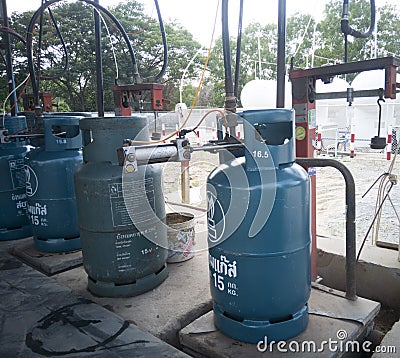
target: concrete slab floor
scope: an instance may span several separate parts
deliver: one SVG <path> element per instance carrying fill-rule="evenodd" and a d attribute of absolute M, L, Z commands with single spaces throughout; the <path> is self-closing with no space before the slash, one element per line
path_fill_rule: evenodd
<path fill-rule="evenodd" d="M 374 358 L 396 358 L 400 357 L 400 322 L 399 320 L 385 336 L 380 343 L 379 348 L 377 347 L 374 354 L 371 356 Z"/>
<path fill-rule="evenodd" d="M 341 356 L 340 347 L 346 347 L 346 342 L 351 347 L 351 342 L 361 339 L 361 341 L 371 328 L 373 320 L 379 309 L 379 303 L 360 298 L 356 301 L 350 301 L 336 295 L 313 288 L 309 302 L 310 313 L 308 329 L 296 337 L 285 342 L 284 353 L 274 345 L 265 346 L 265 344 L 257 345 L 240 342 L 232 339 L 223 334 L 213 325 L 213 312 L 207 313 L 180 331 L 179 336 L 184 351 L 195 357 L 255 357 L 268 355 L 268 357 L 282 356 L 305 357 L 313 356 L 324 357 L 330 357 Z M 327 344 L 321 351 L 306 350 L 295 350 L 304 343 L 307 348 L 310 341 L 311 347 L 315 344 L 316 350 L 322 346 L 324 341 L 329 342 L 329 340 L 338 342 L 331 345 L 338 350 L 329 349 Z M 293 351 L 287 347 L 293 347 Z"/>
<path fill-rule="evenodd" d="M 194 320 L 212 309 L 209 287 L 208 256 L 208 251 L 200 251 L 195 254 L 194 258 L 180 263 L 168 264 L 169 276 L 161 285 L 150 291 L 135 297 L 125 298 L 114 298 L 96 297 L 87 290 L 87 275 L 82 266 L 53 276 L 58 282 L 70 288 L 75 292 L 105 307 L 161 339 L 173 345 L 178 345 L 178 331 Z M 204 245 L 206 239 L 205 232 L 196 232 L 196 246 Z"/>
<path fill-rule="evenodd" d="M 0 356 L 5 358 L 18 357 L 24 358 L 65 356 L 77 358 L 86 357 L 96 358 L 101 357 L 188 357 L 185 354 L 97 304 L 76 295 L 68 288 L 59 284 L 52 279 L 24 264 L 19 260 L 5 252 L 0 252 Z"/>

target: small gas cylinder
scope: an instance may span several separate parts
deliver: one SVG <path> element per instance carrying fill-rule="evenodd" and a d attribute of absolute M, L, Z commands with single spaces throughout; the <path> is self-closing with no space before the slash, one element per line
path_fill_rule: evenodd
<path fill-rule="evenodd" d="M 26 140 L 21 140 L 17 138 L 7 143 L 0 143 L 0 200 L 1 204 L 0 217 L 0 240 L 8 240 L 24 238 L 30 236 L 31 232 L 26 211 L 25 177 L 24 170 L 24 158 L 31 148 Z M 16 134 L 22 134 L 27 131 L 26 117 L 22 116 L 4 117 L 4 129 L 9 135 Z"/>
<path fill-rule="evenodd" d="M 81 117 L 71 116 L 53 116 L 49 115 L 44 117 L 44 144 L 29 153 L 25 159 L 26 191 L 28 216 L 30 220 L 35 247 L 40 251 L 51 252 L 66 252 L 80 249 L 80 243 L 73 175 L 78 166 L 82 163 L 82 138 L 79 128 L 79 121 Z"/>
<path fill-rule="evenodd" d="M 207 183 L 208 218 L 209 271 L 215 326 L 232 338 L 251 343 L 267 340 L 284 340 L 296 336 L 306 328 L 308 321 L 308 310 L 307 303 L 310 293 L 310 199 L 309 178 L 307 172 L 295 162 L 294 115 L 292 110 L 278 109 L 246 111 L 240 114 L 244 121 L 245 155 L 222 164 L 209 175 Z"/>

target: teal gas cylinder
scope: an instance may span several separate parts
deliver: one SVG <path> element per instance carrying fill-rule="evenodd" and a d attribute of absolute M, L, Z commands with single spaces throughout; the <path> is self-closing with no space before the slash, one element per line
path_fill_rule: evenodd
<path fill-rule="evenodd" d="M 46 252 L 66 252 L 80 249 L 80 243 L 73 175 L 78 166 L 82 163 L 82 138 L 79 127 L 79 121 L 81 117 L 73 116 L 57 116 L 45 115 L 44 120 L 44 144 L 29 153 L 25 158 L 26 191 L 27 199 L 27 210 L 36 249 Z"/>
<path fill-rule="evenodd" d="M 1 204 L 0 217 L 0 240 L 10 240 L 24 238 L 31 235 L 31 231 L 26 213 L 25 175 L 24 168 L 24 158 L 31 148 L 25 140 L 16 139 L 6 143 L 0 143 L 0 200 Z M 22 116 L 4 117 L 4 126 L 9 134 L 24 134 L 27 130 L 26 118 Z"/>
<path fill-rule="evenodd" d="M 139 166 L 136 172 L 124 175 L 118 162 L 117 149 L 121 147 L 126 138 L 135 139 L 139 141 L 149 141 L 147 121 L 145 116 L 134 116 L 132 117 L 119 117 L 82 119 L 81 126 L 84 142 L 83 152 L 84 164 L 76 171 L 75 180 L 84 268 L 88 275 L 88 289 L 96 295 L 112 297 L 123 296 L 133 296 L 149 290 L 160 284 L 168 275 L 166 264 L 168 252 L 167 227 L 164 222 L 166 217 L 162 187 L 162 168 L 158 165 L 149 165 Z"/>
<path fill-rule="evenodd" d="M 294 122 L 292 110 L 277 109 L 246 111 L 240 114 L 244 121 L 245 155 L 219 166 L 209 175 L 207 183 L 209 263 L 210 283 L 216 327 L 232 338 L 251 343 L 267 340 L 285 340 L 295 336 L 305 330 L 308 322 L 308 301 L 311 286 L 310 271 L 310 199 L 309 178 L 307 172 L 295 162 Z"/>

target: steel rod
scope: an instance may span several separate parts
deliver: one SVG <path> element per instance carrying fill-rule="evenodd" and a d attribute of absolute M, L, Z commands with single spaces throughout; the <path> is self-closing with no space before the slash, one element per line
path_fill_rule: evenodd
<path fill-rule="evenodd" d="M 276 108 L 284 108 L 285 104 L 285 83 L 286 61 L 286 52 L 285 48 L 286 44 L 286 0 L 279 0 L 278 11 L 278 33 L 277 56 L 277 93 Z"/>
<path fill-rule="evenodd" d="M 332 167 L 338 170 L 342 174 L 345 181 L 346 211 L 346 291 L 346 298 L 353 301 L 357 299 L 356 290 L 356 235 L 355 212 L 356 208 L 355 197 L 355 184 L 353 176 L 347 167 L 339 161 L 332 159 L 306 158 L 297 158 L 296 162 L 301 165 L 307 167 Z"/>

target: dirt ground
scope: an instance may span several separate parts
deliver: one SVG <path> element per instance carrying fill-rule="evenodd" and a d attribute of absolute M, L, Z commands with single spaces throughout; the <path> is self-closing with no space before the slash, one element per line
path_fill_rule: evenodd
<path fill-rule="evenodd" d="M 347 166 L 354 177 L 356 189 L 356 219 L 357 241 L 359 242 L 364 239 L 375 215 L 375 211 L 381 179 L 372 187 L 368 194 L 364 195 L 367 191 L 382 174 L 387 173 L 391 162 L 387 161 L 384 153 L 358 153 L 355 158 L 343 157 L 337 159 Z M 318 168 L 317 173 L 317 234 L 323 236 L 344 238 L 345 228 L 345 200 L 344 181 L 338 171 L 332 168 Z M 400 210 L 400 187 L 395 183 L 382 207 L 378 235 L 374 239 L 399 244 L 399 222 L 397 214 Z M 396 157 L 392 173 L 400 176 L 400 161 Z M 374 228 L 368 236 L 367 244 L 371 244 L 371 239 Z"/>

